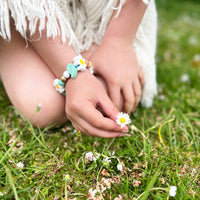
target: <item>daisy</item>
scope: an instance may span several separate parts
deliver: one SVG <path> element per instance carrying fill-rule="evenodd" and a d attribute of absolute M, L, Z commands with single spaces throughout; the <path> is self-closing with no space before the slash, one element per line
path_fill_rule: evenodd
<path fill-rule="evenodd" d="M 176 186 L 170 186 L 169 195 L 169 196 L 174 197 L 175 197 L 177 188 Z"/>
<path fill-rule="evenodd" d="M 21 162 L 17 163 L 17 167 L 21 169 L 25 166 L 24 165 L 23 162 L 19 161 Z"/>
<path fill-rule="evenodd" d="M 112 162 L 111 161 L 109 157 L 105 157 L 102 162 L 106 165 L 108 165 Z"/>
<path fill-rule="evenodd" d="M 119 171 L 122 171 L 123 167 L 124 166 L 120 163 L 118 163 L 117 168 Z"/>
<path fill-rule="evenodd" d="M 120 127 L 122 128 L 126 125 L 128 125 L 131 121 L 129 115 L 126 113 L 120 112 L 117 116 L 117 118 L 116 123 L 122 126 Z"/>
<path fill-rule="evenodd" d="M 181 82 L 186 83 L 190 81 L 190 76 L 188 74 L 184 73 L 181 77 Z"/>
<path fill-rule="evenodd" d="M 87 199 L 93 199 L 95 196 L 97 192 L 97 190 L 92 188 L 90 188 L 87 195 Z"/>
<path fill-rule="evenodd" d="M 59 93 L 61 93 L 65 92 L 65 86 L 59 84 L 60 80 L 59 79 L 55 79 L 53 82 L 53 85 Z"/>
<path fill-rule="evenodd" d="M 94 162 L 99 158 L 100 154 L 97 153 L 93 154 L 93 152 L 87 152 L 85 155 L 85 159 L 88 163 L 89 160 L 90 162 L 94 161 Z"/>
<path fill-rule="evenodd" d="M 84 71 L 85 70 L 87 66 L 85 62 L 85 60 L 81 55 L 77 55 L 79 56 L 74 57 L 73 62 L 74 60 L 74 65 L 77 66 L 78 66 L 77 69 L 79 71 Z"/>

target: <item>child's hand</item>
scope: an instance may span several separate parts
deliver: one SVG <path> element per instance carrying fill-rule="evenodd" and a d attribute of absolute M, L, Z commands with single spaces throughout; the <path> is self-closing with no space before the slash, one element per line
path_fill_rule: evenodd
<path fill-rule="evenodd" d="M 99 75 L 105 80 L 107 87 L 109 95 L 114 104 L 118 107 L 119 110 L 123 110 L 128 113 L 134 110 L 137 106 L 141 98 L 142 91 L 142 87 L 144 83 L 143 72 L 138 63 L 134 49 L 131 42 L 128 43 L 127 41 L 116 38 L 112 38 L 109 40 L 105 40 L 101 45 L 94 53 L 90 58 L 94 66 L 95 74 Z"/>
<path fill-rule="evenodd" d="M 116 124 L 116 117 L 119 112 L 107 95 L 107 94 L 103 86 L 98 79 L 95 78 L 88 70 L 81 72 L 77 75 L 76 79 L 69 79 L 66 85 L 66 113 L 68 118 L 72 123 L 76 130 L 79 130 L 84 133 L 91 136 L 95 136 L 109 138 L 120 136 L 129 130 L 127 127 L 122 128 Z M 102 110 L 106 117 L 102 113 L 98 110 Z"/>

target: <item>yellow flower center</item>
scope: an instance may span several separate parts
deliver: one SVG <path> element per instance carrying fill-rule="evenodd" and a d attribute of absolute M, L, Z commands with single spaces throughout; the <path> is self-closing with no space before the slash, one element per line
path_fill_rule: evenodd
<path fill-rule="evenodd" d="M 84 63 L 84 62 L 81 58 L 80 61 L 81 65 L 85 64 Z"/>
<path fill-rule="evenodd" d="M 59 85 L 56 85 L 56 88 L 59 89 Z"/>
<path fill-rule="evenodd" d="M 126 120 L 123 116 L 121 119 L 120 117 L 120 121 L 122 124 L 126 122 Z"/>

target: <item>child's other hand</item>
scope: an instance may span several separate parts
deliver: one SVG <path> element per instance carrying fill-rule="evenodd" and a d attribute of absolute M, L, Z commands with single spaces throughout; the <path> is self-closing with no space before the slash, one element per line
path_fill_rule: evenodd
<path fill-rule="evenodd" d="M 116 117 L 119 112 L 110 99 L 107 94 L 101 82 L 92 75 L 88 70 L 81 72 L 77 75 L 76 79 L 69 79 L 66 85 L 66 113 L 68 118 L 72 123 L 76 130 L 79 130 L 84 133 L 91 136 L 96 136 L 100 137 L 109 138 L 120 136 L 129 130 L 127 127 L 122 128 L 116 124 Z M 105 113 L 106 117 L 102 114 L 99 110 L 101 110 Z"/>
<path fill-rule="evenodd" d="M 104 41 L 99 48 L 97 48 L 93 55 L 90 58 L 94 66 L 95 74 L 99 75 L 105 80 L 110 98 L 120 111 L 123 110 L 128 113 L 134 110 L 138 105 L 141 98 L 142 89 L 144 82 L 143 73 L 141 68 L 138 63 L 136 56 L 135 51 L 132 45 L 132 42 L 128 42 L 117 38 L 112 38 L 109 40 Z"/>

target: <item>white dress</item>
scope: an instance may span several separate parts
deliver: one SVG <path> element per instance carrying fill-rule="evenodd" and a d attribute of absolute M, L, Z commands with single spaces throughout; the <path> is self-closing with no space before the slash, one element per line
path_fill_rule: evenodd
<path fill-rule="evenodd" d="M 114 10 L 118 8 L 118 13 L 122 9 L 125 2 L 125 0 L 119 0 L 119 7 L 116 7 L 118 0 L 0 0 L 0 36 L 7 40 L 11 40 L 10 25 L 10 16 L 13 18 L 16 28 L 27 41 L 26 33 L 29 28 L 31 34 L 35 33 L 38 20 L 40 21 L 39 28 L 40 33 L 46 27 L 46 33 L 48 38 L 54 38 L 60 34 L 63 44 L 68 38 L 69 44 L 73 46 L 77 54 L 89 49 L 92 43 L 101 44 L 107 26 Z M 143 89 L 143 93 L 141 101 L 142 105 L 146 107 L 150 107 L 153 101 L 153 97 L 157 94 L 156 73 L 155 57 L 156 45 L 157 15 L 154 0 L 150 0 L 148 6 L 138 30 L 133 44 L 136 52 L 139 63 L 143 70 L 144 74 L 145 84 Z M 144 2 L 148 2 L 147 0 L 143 0 Z M 28 18 L 29 23 L 26 22 Z"/>

